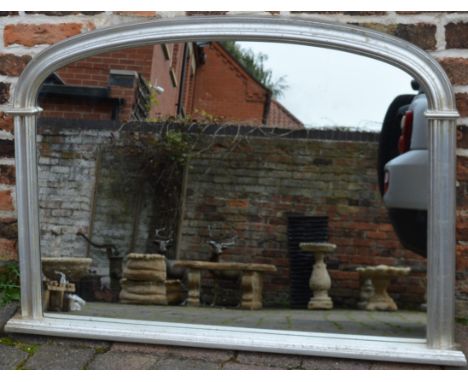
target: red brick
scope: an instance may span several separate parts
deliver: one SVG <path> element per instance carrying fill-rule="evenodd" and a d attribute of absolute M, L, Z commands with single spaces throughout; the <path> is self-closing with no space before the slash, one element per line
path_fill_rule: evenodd
<path fill-rule="evenodd" d="M 468 130 L 468 126 L 464 125 L 458 125 L 457 128 L 457 137 L 456 135 L 457 143 L 457 147 L 460 148 L 464 148 L 468 147 L 468 133 L 467 135 Z"/>
<path fill-rule="evenodd" d="M 237 208 L 243 209 L 248 208 L 249 204 L 249 200 L 247 199 L 230 199 L 232 200 L 227 200 L 226 203 L 228 207 Z M 282 221 L 283 223 L 285 222 L 283 221 Z"/>
<path fill-rule="evenodd" d="M 426 50 L 434 50 L 436 47 L 436 39 L 435 35 L 436 31 L 436 26 L 431 24 L 421 23 L 412 25 L 402 24 L 398 24 L 395 32 L 395 36 L 401 38 L 410 42 Z"/>
<path fill-rule="evenodd" d="M 14 142 L 11 140 L 6 140 L 0 139 L 0 157 L 5 158 L 10 158 L 14 157 Z"/>
<path fill-rule="evenodd" d="M 457 256 L 456 261 L 456 269 L 462 271 L 466 272 L 468 269 L 468 258 L 464 258 Z"/>
<path fill-rule="evenodd" d="M 8 132 L 12 132 L 13 130 L 13 118 L 10 116 L 9 116 L 2 112 L 0 112 L 0 130 L 3 130 Z"/>
<path fill-rule="evenodd" d="M 10 84 L 8 83 L 0 82 L 0 104 L 3 104 L 8 102 L 10 95 Z"/>
<path fill-rule="evenodd" d="M 354 223 L 352 223 L 351 222 L 350 227 L 357 230 L 372 230 L 376 228 L 376 225 L 373 223 L 369 223 L 358 222 Z"/>
<path fill-rule="evenodd" d="M 376 15 L 378 16 L 382 16 L 387 14 L 387 12 L 383 11 L 344 11 L 346 12 L 338 11 L 294 11 L 290 13 L 297 14 L 331 14 L 329 15 L 340 14 L 354 16 L 372 16 Z"/>
<path fill-rule="evenodd" d="M 17 226 L 17 220 L 13 218 L 3 218 L 1 219 L 0 220 L 0 238 L 13 240 L 17 240 L 18 233 Z"/>
<path fill-rule="evenodd" d="M 343 271 L 330 269 L 329 272 L 332 277 L 333 280 L 353 280 L 353 282 L 357 280 L 359 280 L 359 273 L 355 271 L 347 272 L 349 271 Z"/>
<path fill-rule="evenodd" d="M 425 12 L 413 11 L 398 11 L 395 13 L 403 15 L 412 15 L 421 14 Z"/>
<path fill-rule="evenodd" d="M 375 264 L 382 265 L 380 264 L 391 266 L 396 266 L 397 264 L 397 259 L 393 258 L 394 257 L 390 258 L 386 257 L 376 256 L 374 260 L 375 262 Z"/>
<path fill-rule="evenodd" d="M 64 39 L 81 33 L 82 29 L 86 26 L 80 23 L 61 23 L 59 24 L 10 24 L 5 26 L 4 31 L 4 42 L 5 46 L 17 44 L 29 47 L 42 44 L 53 44 Z"/>
<path fill-rule="evenodd" d="M 367 232 L 367 238 L 370 239 L 378 240 L 383 239 L 387 239 L 387 233 L 378 231 L 369 231 L 371 232 Z"/>
<path fill-rule="evenodd" d="M 390 224 L 380 224 L 378 227 L 379 231 L 386 232 L 393 232 L 393 226 Z"/>
<path fill-rule="evenodd" d="M 464 58 L 445 58 L 440 60 L 440 64 L 441 64 L 448 75 L 452 83 L 456 85 L 468 85 L 468 59 Z"/>
<path fill-rule="evenodd" d="M 92 16 L 93 15 L 99 14 L 105 12 L 103 11 L 27 11 L 24 13 L 29 14 L 41 14 L 49 16 L 60 16 L 75 15 L 79 14 L 88 15 Z"/>
<path fill-rule="evenodd" d="M 186 15 L 189 16 L 207 16 L 224 15 L 228 13 L 228 11 L 186 11 Z"/>
<path fill-rule="evenodd" d="M 0 238 L 0 261 L 8 261 L 17 260 L 17 244 L 16 240 L 12 240 Z"/>
<path fill-rule="evenodd" d="M 12 196 L 10 190 L 2 190 L 4 191 L 0 191 L 0 211 L 13 211 L 14 209 Z"/>
<path fill-rule="evenodd" d="M 19 76 L 25 67 L 31 59 L 31 56 L 28 55 L 18 56 L 11 54 L 0 54 L 0 74 L 10 76 Z"/>
<path fill-rule="evenodd" d="M 0 165 L 0 184 L 4 184 L 13 185 L 15 184 L 15 166 L 5 165 Z"/>
<path fill-rule="evenodd" d="M 124 16 L 130 16 L 149 17 L 153 17 L 157 15 L 158 14 L 154 11 L 119 11 L 113 13 Z"/>
<path fill-rule="evenodd" d="M 243 69 L 217 43 L 205 48 L 206 64 L 200 67 L 195 78 L 195 90 L 193 108 L 195 118 L 206 121 L 213 117 L 225 122 L 247 122 L 261 124 L 263 116 L 265 100 L 267 90 L 255 81 L 248 81 L 248 77 Z M 270 157 L 278 157 L 277 161 L 283 159 L 273 152 Z M 228 95 L 226 89 L 229 89 Z"/>
<path fill-rule="evenodd" d="M 344 15 L 359 16 L 382 16 L 387 14 L 387 12 L 383 11 L 351 11 L 347 12 L 343 12 Z"/>
<path fill-rule="evenodd" d="M 457 180 L 460 181 L 468 181 L 468 158 L 464 157 L 457 157 Z"/>
<path fill-rule="evenodd" d="M 468 48 L 468 22 L 460 22 L 458 23 L 450 23 L 445 26 L 446 48 L 451 49 L 464 49 Z"/>
<path fill-rule="evenodd" d="M 461 117 L 468 117 L 468 93 L 457 93 L 456 96 L 456 104 L 459 114 L 460 112 Z"/>
<path fill-rule="evenodd" d="M 436 39 L 435 35 L 436 31 L 436 25 L 426 23 L 408 24 L 390 24 L 390 25 L 375 23 L 360 23 L 358 25 L 396 36 L 414 44 L 426 50 L 435 50 L 436 46 Z"/>

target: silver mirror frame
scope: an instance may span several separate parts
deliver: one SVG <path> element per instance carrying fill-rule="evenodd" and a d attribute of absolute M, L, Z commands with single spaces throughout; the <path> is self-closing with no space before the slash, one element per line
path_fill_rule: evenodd
<path fill-rule="evenodd" d="M 453 92 L 449 79 L 438 63 L 426 52 L 403 40 L 378 32 L 354 26 L 304 20 L 288 17 L 223 16 L 219 17 L 184 17 L 111 27 L 83 34 L 56 44 L 44 50 L 34 57 L 20 77 L 15 88 L 13 108 L 8 112 L 14 116 L 17 184 L 18 242 L 21 276 L 21 312 L 6 324 L 6 331 L 64 336 L 203 347 L 393 361 L 463 365 L 467 364 L 463 353 L 455 349 L 454 336 L 455 246 L 456 120 L 458 116 Z M 39 88 L 48 75 L 61 67 L 77 60 L 108 51 L 150 44 L 205 40 L 244 40 L 288 43 L 335 49 L 374 58 L 400 68 L 414 77 L 424 89 L 428 97 L 430 178 L 428 220 L 428 319 L 426 340 L 265 330 L 85 317 L 44 313 L 42 308 L 36 138 L 36 119 L 41 110 L 36 104 Z"/>

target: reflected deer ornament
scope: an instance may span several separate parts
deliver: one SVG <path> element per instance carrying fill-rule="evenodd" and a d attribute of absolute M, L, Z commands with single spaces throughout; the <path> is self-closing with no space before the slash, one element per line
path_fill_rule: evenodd
<path fill-rule="evenodd" d="M 210 225 L 208 227 L 208 231 L 210 240 L 207 242 L 211 248 L 212 251 L 209 260 L 211 262 L 215 262 L 217 263 L 222 262 L 221 257 L 225 250 L 232 247 L 236 244 L 238 237 L 237 233 L 226 241 L 222 241 L 214 239 L 212 230 Z M 214 277 L 214 287 L 212 305 L 216 305 L 218 298 L 220 290 L 219 280 L 222 278 L 229 279 L 237 279 L 239 282 L 240 275 L 239 271 L 231 271 L 211 271 Z"/>
<path fill-rule="evenodd" d="M 160 254 L 166 255 L 167 251 L 174 243 L 173 236 L 173 232 L 169 230 L 169 234 L 166 236 L 161 236 L 160 233 L 165 231 L 167 229 L 165 228 L 158 228 L 160 229 L 155 229 L 155 236 L 154 234 L 155 240 L 154 239 L 153 242 L 158 245 L 158 249 Z"/>

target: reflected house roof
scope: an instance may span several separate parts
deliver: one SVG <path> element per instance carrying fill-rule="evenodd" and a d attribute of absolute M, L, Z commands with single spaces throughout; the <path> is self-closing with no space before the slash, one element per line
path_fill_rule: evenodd
<path fill-rule="evenodd" d="M 272 98 L 271 91 L 250 74 L 220 43 L 187 43 L 165 44 L 128 49 L 98 55 L 69 65 L 57 71 L 46 80 L 42 87 L 38 101 L 44 109 L 43 117 L 74 119 L 130 121 L 135 120 L 161 120 L 180 117 L 202 123 L 207 121 L 212 122 L 268 126 L 295 129 L 303 129 L 305 125 L 278 101 Z"/>

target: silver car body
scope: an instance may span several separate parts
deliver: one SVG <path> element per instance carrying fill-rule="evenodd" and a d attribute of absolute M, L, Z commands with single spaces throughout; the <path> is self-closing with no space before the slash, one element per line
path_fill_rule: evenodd
<path fill-rule="evenodd" d="M 428 200 L 428 152 L 427 121 L 424 113 L 427 109 L 427 98 L 423 93 L 416 95 L 408 109 L 413 111 L 413 126 L 410 146 L 410 150 L 398 156 L 387 163 L 385 167 L 386 177 L 388 177 L 388 188 L 384 195 L 384 203 L 387 208 L 396 208 L 418 210 L 427 210 Z"/>

